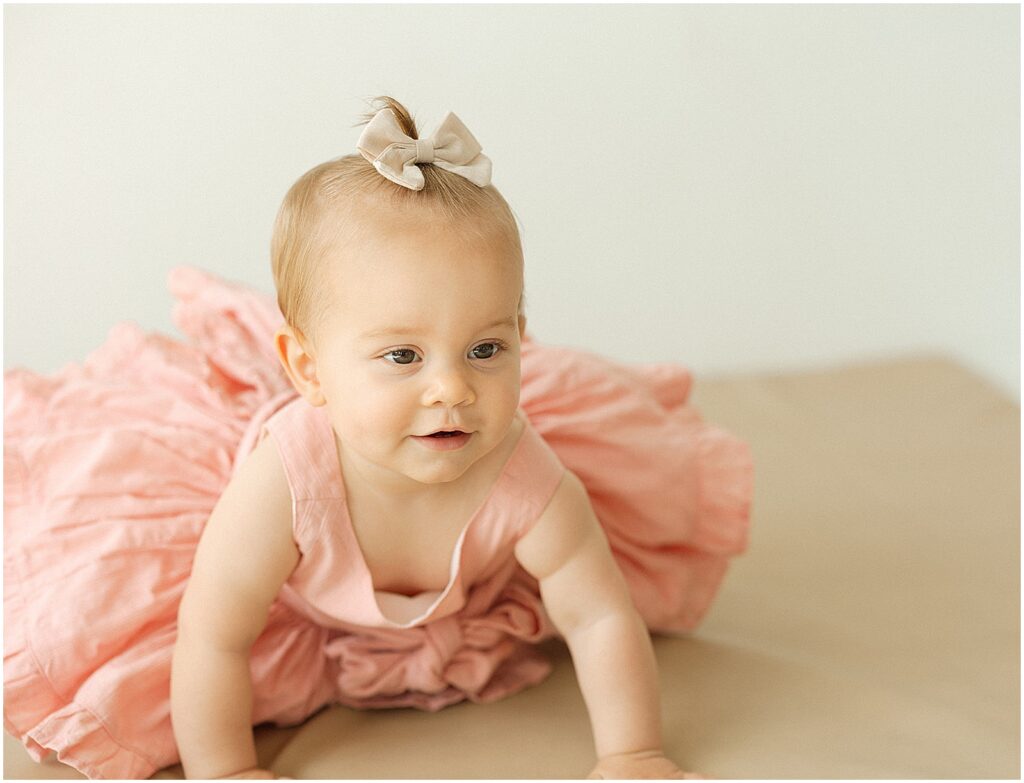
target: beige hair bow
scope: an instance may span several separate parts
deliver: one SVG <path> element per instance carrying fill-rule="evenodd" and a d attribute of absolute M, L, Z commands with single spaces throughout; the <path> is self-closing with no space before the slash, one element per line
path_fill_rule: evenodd
<path fill-rule="evenodd" d="M 454 113 L 449 112 L 432 136 L 425 139 L 413 139 L 404 133 L 392 108 L 386 108 L 377 112 L 363 130 L 357 143 L 357 149 L 386 178 L 400 185 L 415 190 L 421 190 L 425 183 L 422 172 L 416 164 L 422 162 L 430 163 L 464 177 L 480 187 L 489 185 L 491 177 L 491 160 L 481 153 L 481 145 Z"/>

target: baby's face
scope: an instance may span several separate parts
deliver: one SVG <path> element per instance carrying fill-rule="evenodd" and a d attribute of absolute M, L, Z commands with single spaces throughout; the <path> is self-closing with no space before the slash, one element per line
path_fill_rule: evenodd
<path fill-rule="evenodd" d="M 499 444 L 508 433 L 518 406 L 520 390 L 520 328 L 516 312 L 522 291 L 521 265 L 498 243 L 467 243 L 456 230 L 433 220 L 403 228 L 389 227 L 344 247 L 344 256 L 332 259 L 325 268 L 330 303 L 315 346 L 317 379 L 344 458 L 380 488 L 415 489 L 408 480 L 428 484 L 453 481 Z M 451 441 L 425 437 L 437 431 L 455 429 L 469 433 L 469 437 Z"/>

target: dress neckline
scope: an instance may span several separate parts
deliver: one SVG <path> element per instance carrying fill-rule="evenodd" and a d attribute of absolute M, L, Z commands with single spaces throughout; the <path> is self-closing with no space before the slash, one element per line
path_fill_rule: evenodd
<path fill-rule="evenodd" d="M 449 564 L 449 575 L 447 583 L 442 591 L 422 591 L 410 596 L 390 591 L 374 589 L 372 576 L 364 554 L 356 536 L 350 512 L 344 478 L 333 430 L 328 420 L 324 417 L 326 434 L 333 457 L 332 468 L 335 478 L 337 495 L 341 502 L 341 528 L 354 555 L 359 580 L 371 597 L 373 611 L 380 619 L 391 626 L 405 628 L 413 626 L 432 614 L 445 600 L 459 581 L 462 551 L 466 540 L 476 521 L 491 503 L 508 476 L 510 467 L 520 459 L 524 449 L 529 421 L 520 408 L 516 414 L 522 421 L 523 425 L 516 442 L 498 475 L 480 503 L 464 525 L 456 541 Z M 377 597 L 382 595 L 388 603 L 396 603 L 407 609 L 430 602 L 412 619 L 402 623 L 394 620 L 384 614 Z M 430 601 L 430 596 L 437 597 Z"/>

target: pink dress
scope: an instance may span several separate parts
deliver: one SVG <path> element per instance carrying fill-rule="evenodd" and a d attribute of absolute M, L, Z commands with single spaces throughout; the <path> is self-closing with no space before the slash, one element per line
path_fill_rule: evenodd
<path fill-rule="evenodd" d="M 747 444 L 703 421 L 687 402 L 692 376 L 677 365 L 625 366 L 582 351 L 523 342 L 521 412 L 526 425 L 501 474 L 457 540 L 445 589 L 409 597 L 375 590 L 351 525 L 329 421 L 293 392 L 272 351 L 271 335 L 283 319 L 271 296 L 191 267 L 178 267 L 169 274 L 176 323 L 189 341 L 143 332 L 132 322 L 121 322 L 86 360 L 46 377 L 19 368 L 5 372 L 4 505 L 4 726 L 39 761 L 51 751 L 90 778 L 144 778 L 179 760 L 170 721 L 170 670 L 179 604 L 203 526 L 231 474 L 262 436 L 274 438 L 292 491 L 294 536 L 303 557 L 273 603 L 265 629 L 252 647 L 253 723 L 298 724 L 328 703 L 363 708 L 407 706 L 433 711 L 462 700 L 489 702 L 543 681 L 552 667 L 531 644 L 557 634 L 541 603 L 537 583 L 514 559 L 513 546 L 539 516 L 567 467 L 582 479 L 637 607 L 653 632 L 684 632 L 693 629 L 708 609 L 731 557 L 745 549 L 752 491 L 752 462 Z"/>

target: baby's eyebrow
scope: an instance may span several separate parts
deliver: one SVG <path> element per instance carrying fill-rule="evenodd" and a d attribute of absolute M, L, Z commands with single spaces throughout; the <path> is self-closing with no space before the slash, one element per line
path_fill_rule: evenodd
<path fill-rule="evenodd" d="M 373 330 L 362 335 L 362 339 L 390 336 L 405 335 L 416 335 L 421 333 L 416 328 L 408 327 L 394 327 L 382 329 Z M 493 322 L 481 328 L 481 331 L 503 326 L 514 327 L 518 324 L 515 317 L 506 317 Z"/>

